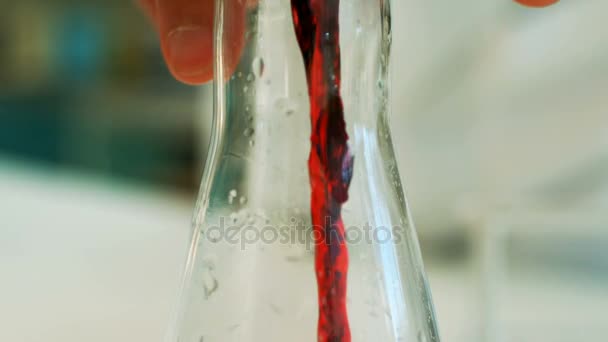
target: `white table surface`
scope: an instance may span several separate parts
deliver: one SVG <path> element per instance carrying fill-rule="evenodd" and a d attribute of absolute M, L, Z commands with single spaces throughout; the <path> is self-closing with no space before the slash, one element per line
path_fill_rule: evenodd
<path fill-rule="evenodd" d="M 82 178 L 72 174 L 33 172 L 26 166 L 9 165 L 0 162 L 0 341 L 29 342 L 55 342 L 162 341 L 174 300 L 189 233 L 192 204 L 172 194 L 152 192 L 105 181 Z"/>
<path fill-rule="evenodd" d="M 67 173 L 32 171 L 36 168 L 26 164 L 9 164 L 0 160 L 0 342 L 162 342 L 172 308 L 189 237 L 192 201 L 171 193 L 153 192 L 145 189 Z M 608 305 L 608 294 L 605 279 L 539 273 L 513 274 L 502 309 L 506 310 L 504 326 L 512 335 L 505 341 L 580 341 L 583 335 L 593 340 L 608 334 L 602 313 Z M 479 290 L 475 270 L 465 265 L 426 262 L 443 341 L 480 342 Z"/>

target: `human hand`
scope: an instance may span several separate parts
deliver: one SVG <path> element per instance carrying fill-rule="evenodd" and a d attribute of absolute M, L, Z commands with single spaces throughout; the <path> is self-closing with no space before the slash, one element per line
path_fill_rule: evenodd
<path fill-rule="evenodd" d="M 169 69 L 175 78 L 187 84 L 200 84 L 213 79 L 213 26 L 215 11 L 215 0 L 136 0 L 151 19 L 159 34 L 161 47 L 165 59 Z M 228 28 L 232 43 L 237 51 L 242 48 L 242 37 L 244 29 L 244 24 L 239 27 L 232 27 Z M 536 7 L 543 7 L 554 3 L 559 0 L 514 0 L 524 5 Z M 228 6 L 242 6 L 242 11 L 231 10 L 231 13 L 244 13 L 245 7 L 254 5 L 257 0 L 237 1 L 228 1 Z M 235 68 L 240 52 L 235 52 L 233 58 L 234 63 L 229 68 Z M 239 20 L 235 19 L 232 26 L 238 26 Z"/>
<path fill-rule="evenodd" d="M 137 0 L 143 10 L 148 14 L 158 32 L 163 55 L 170 71 L 176 79 L 188 84 L 200 84 L 213 79 L 213 27 L 215 0 Z"/>
<path fill-rule="evenodd" d="M 152 21 L 159 34 L 162 52 L 169 69 L 175 78 L 183 83 L 195 85 L 210 81 L 213 77 L 213 46 L 214 38 L 213 25 L 215 13 L 215 0 L 136 0 Z M 232 14 L 229 27 L 224 28 L 225 43 L 230 46 L 232 53 L 224 59 L 227 69 L 232 71 L 236 68 L 244 42 L 245 18 L 244 14 L 247 7 L 251 7 L 257 5 L 257 0 L 230 0 L 225 3 L 228 12 Z"/>

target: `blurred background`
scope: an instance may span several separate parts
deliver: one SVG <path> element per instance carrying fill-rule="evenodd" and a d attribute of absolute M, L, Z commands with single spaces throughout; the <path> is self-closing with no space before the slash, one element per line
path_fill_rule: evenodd
<path fill-rule="evenodd" d="M 603 23 L 608 4 L 605 0 L 564 1 L 543 10 L 526 9 L 507 0 L 432 1 L 394 1 L 392 124 L 396 151 L 420 238 L 444 341 L 566 341 L 599 340 L 608 335 L 602 312 L 608 305 L 608 131 L 608 96 L 608 30 Z M 187 242 L 192 211 L 208 144 L 211 115 L 210 86 L 188 87 L 173 80 L 164 66 L 154 31 L 129 0 L 25 0 L 0 2 L 0 323 L 0 341 L 161 341 L 172 305 Z"/>

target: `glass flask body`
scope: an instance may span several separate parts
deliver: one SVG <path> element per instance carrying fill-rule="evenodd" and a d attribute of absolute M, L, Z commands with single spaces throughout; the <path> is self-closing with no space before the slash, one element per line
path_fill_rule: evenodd
<path fill-rule="evenodd" d="M 311 221 L 311 191 L 308 162 L 311 151 L 311 130 L 310 101 L 303 58 L 295 33 L 291 5 L 288 0 L 264 0 L 252 1 L 218 0 L 216 4 L 215 73 L 215 112 L 212 143 L 195 213 L 193 236 L 176 323 L 167 335 L 170 342 L 291 341 L 329 341 L 318 336 L 320 304 L 315 266 L 315 249 L 319 240 Z M 395 160 L 388 123 L 388 60 L 391 41 L 389 0 L 350 0 L 341 2 L 339 10 L 341 63 L 341 90 L 349 148 L 354 160 L 348 200 L 341 206 L 348 257 L 346 309 L 351 337 L 331 341 L 438 341 L 433 307 L 424 272 L 416 234 L 410 219 Z"/>

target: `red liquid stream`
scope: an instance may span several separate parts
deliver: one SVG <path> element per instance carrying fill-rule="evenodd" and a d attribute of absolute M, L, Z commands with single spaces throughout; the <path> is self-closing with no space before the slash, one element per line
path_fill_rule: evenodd
<path fill-rule="evenodd" d="M 303 57 L 307 75 L 312 133 L 311 138 L 311 150 L 308 163 L 311 189 L 311 212 L 315 242 L 315 266 L 318 288 L 319 314 L 318 327 L 318 342 L 351 342 L 351 337 L 346 306 L 348 255 L 344 226 L 341 215 L 342 204 L 348 200 L 348 190 L 352 175 L 353 159 L 349 152 L 343 106 L 340 91 L 340 58 L 339 35 L 339 0 L 291 0 L 293 21 L 298 41 Z"/>

